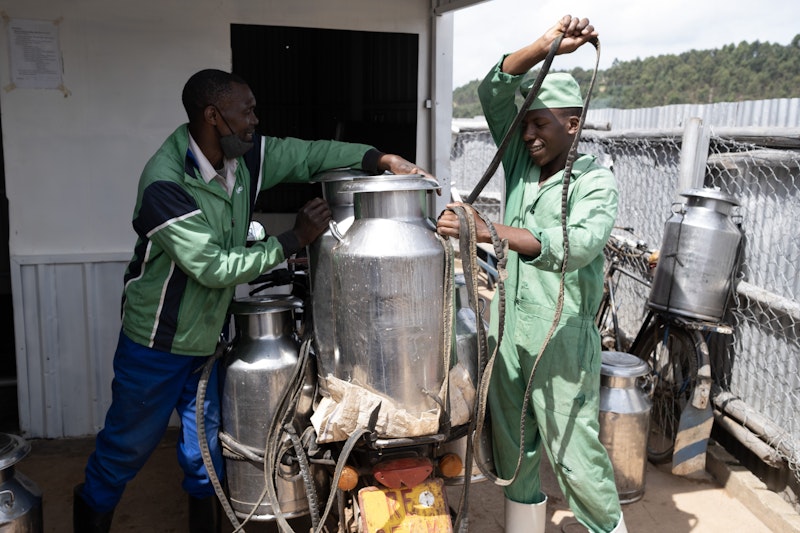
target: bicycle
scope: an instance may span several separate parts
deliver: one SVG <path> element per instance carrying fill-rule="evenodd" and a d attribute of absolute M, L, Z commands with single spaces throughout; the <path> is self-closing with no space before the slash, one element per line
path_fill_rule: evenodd
<path fill-rule="evenodd" d="M 636 292 L 636 301 L 643 301 L 649 292 L 652 280 L 652 264 L 655 258 L 654 253 L 643 240 L 627 238 L 617 234 L 612 234 L 604 247 L 604 253 L 607 265 L 604 275 L 604 293 L 596 319 L 596 323 L 600 331 L 604 349 L 624 352 L 629 350 L 634 338 L 629 332 L 631 326 L 638 327 L 638 322 L 632 324 L 630 317 L 632 310 L 623 313 L 623 318 L 628 318 L 628 323 L 620 325 L 620 316 L 619 309 L 622 304 L 616 297 L 620 285 L 625 285 L 626 292 Z M 617 227 L 614 229 L 627 232 L 633 235 L 633 228 Z"/>
<path fill-rule="evenodd" d="M 712 332 L 730 334 L 733 330 L 724 324 L 707 322 L 647 306 L 645 316 L 632 340 L 620 324 L 619 305 L 616 295 L 622 278 L 633 280 L 638 288 L 637 302 L 648 297 L 642 293 L 650 288 L 658 252 L 649 248 L 645 242 L 624 237 L 613 233 L 604 249 L 608 265 L 605 272 L 604 293 L 596 321 L 603 340 L 603 348 L 632 353 L 649 364 L 654 380 L 647 450 L 648 460 L 655 464 L 667 463 L 672 460 L 681 414 L 690 402 L 700 409 L 710 400 L 712 378 L 706 337 L 702 334 Z M 632 228 L 615 228 L 632 233 Z"/>

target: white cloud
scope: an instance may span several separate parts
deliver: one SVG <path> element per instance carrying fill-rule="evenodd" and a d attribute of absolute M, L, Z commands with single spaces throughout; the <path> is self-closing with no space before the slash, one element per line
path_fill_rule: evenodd
<path fill-rule="evenodd" d="M 610 67 L 615 59 L 626 60 L 715 48 L 747 41 L 771 42 L 786 45 L 800 32 L 800 2 L 792 0 L 762 0 L 755 2 L 740 0 L 682 0 L 660 1 L 610 0 L 490 0 L 475 6 L 457 11 L 454 16 L 454 63 L 453 82 L 456 87 L 483 76 L 502 53 L 514 51 L 537 38 L 565 14 L 589 18 L 600 34 L 601 50 L 600 69 Z M 557 57 L 552 65 L 554 69 L 593 68 L 595 57 L 592 47 L 584 47 L 575 53 Z"/>

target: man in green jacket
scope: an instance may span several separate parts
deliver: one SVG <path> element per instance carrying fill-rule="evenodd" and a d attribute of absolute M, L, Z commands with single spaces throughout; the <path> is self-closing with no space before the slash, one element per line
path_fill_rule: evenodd
<path fill-rule="evenodd" d="M 410 174 L 424 172 L 401 157 L 362 144 L 263 137 L 256 134 L 255 98 L 246 82 L 233 74 L 208 68 L 193 75 L 185 85 L 182 97 L 189 121 L 171 134 L 143 169 L 132 221 L 138 240 L 126 272 L 122 305 L 122 328 L 115 357 L 112 402 L 85 471 L 85 482 L 75 488 L 73 521 L 75 532 L 108 532 L 114 511 L 126 485 L 138 472 L 162 438 L 174 409 L 182 421 L 177 457 L 184 472 L 183 487 L 190 497 L 190 532 L 217 531 L 220 523 L 213 489 L 200 452 L 195 421 L 195 398 L 201 369 L 218 344 L 236 284 L 249 282 L 309 244 L 326 229 L 332 213 L 323 199 L 312 199 L 298 212 L 293 229 L 246 247 L 247 231 L 258 192 L 282 182 L 307 182 L 318 172 L 346 166 L 374 173 Z M 206 433 L 215 470 L 222 476 L 222 458 L 217 436 L 220 420 L 218 377 L 215 367 L 209 380 L 204 408 Z"/>
<path fill-rule="evenodd" d="M 520 418 L 529 377 L 555 317 L 564 253 L 561 223 L 563 173 L 584 105 L 577 82 L 569 74 L 549 74 L 521 123 L 520 134 L 511 141 L 502 159 L 506 178 L 505 225 L 495 225 L 499 238 L 509 241 L 504 332 L 489 389 L 495 464 L 499 477 L 510 478 L 515 470 L 521 446 L 524 453 L 517 479 L 505 489 L 505 531 L 509 533 L 544 533 L 546 495 L 542 494 L 539 473 L 542 447 L 546 451 L 562 490 L 577 519 L 592 532 L 625 532 L 610 460 L 599 439 L 600 338 L 593 321 L 602 295 L 604 246 L 617 214 L 617 190 L 613 175 L 588 155 L 580 155 L 573 165 L 569 189 L 567 219 L 569 250 L 562 315 L 537 367 L 525 417 L 524 443 L 520 443 Z M 566 16 L 532 44 L 506 56 L 489 72 L 477 91 L 494 140 L 499 144 L 516 116 L 515 92 L 522 86 L 523 97 L 531 87 L 522 78 L 535 65 L 543 60 L 559 33 L 565 34 L 556 53 L 569 53 L 598 36 L 588 20 Z M 460 229 L 457 215 L 446 210 L 439 219 L 438 230 L 441 235 L 457 237 Z M 496 347 L 498 331 L 496 300 L 491 311 L 490 348 Z M 492 242 L 486 225 L 476 217 L 478 242 Z"/>

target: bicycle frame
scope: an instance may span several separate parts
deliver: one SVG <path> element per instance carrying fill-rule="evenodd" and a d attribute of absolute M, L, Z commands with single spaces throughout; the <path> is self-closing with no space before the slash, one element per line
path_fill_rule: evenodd
<path fill-rule="evenodd" d="M 646 287 L 650 287 L 650 282 L 645 276 L 633 272 L 630 268 L 630 260 L 626 262 L 625 258 L 635 258 L 634 262 L 641 263 L 646 252 L 642 244 L 632 244 L 618 237 L 612 235 L 606 247 L 605 255 L 609 263 L 604 275 L 604 295 L 596 317 L 597 328 L 603 329 L 610 317 L 613 334 L 615 351 L 626 351 L 624 346 L 619 323 L 618 312 L 619 307 L 615 293 L 619 282 L 618 273 Z"/>

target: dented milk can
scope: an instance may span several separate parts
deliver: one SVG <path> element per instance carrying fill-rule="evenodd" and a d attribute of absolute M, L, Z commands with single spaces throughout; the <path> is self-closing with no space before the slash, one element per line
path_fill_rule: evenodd
<path fill-rule="evenodd" d="M 633 355 L 621 352 L 602 351 L 599 421 L 600 425 L 600 440 L 606 448 L 613 467 L 620 503 L 631 503 L 640 499 L 644 492 L 647 455 L 647 443 L 651 406 L 652 381 L 650 368 L 647 363 Z"/>

